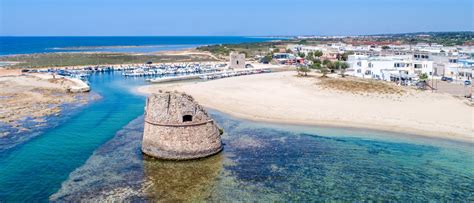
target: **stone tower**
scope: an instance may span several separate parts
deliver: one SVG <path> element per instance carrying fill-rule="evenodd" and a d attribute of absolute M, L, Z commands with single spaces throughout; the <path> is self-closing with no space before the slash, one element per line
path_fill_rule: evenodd
<path fill-rule="evenodd" d="M 220 132 L 216 124 L 203 107 L 196 103 L 192 97 L 183 93 L 171 92 L 155 94 L 148 97 L 145 109 L 145 122 L 143 139 L 142 144 L 142 152 L 150 156 L 162 159 L 181 160 L 201 158 L 215 154 L 222 150 L 222 146 Z"/>
<path fill-rule="evenodd" d="M 232 69 L 241 69 L 245 68 L 246 63 L 245 60 L 245 54 L 242 53 L 232 52 L 230 54 L 230 64 L 229 68 Z"/>

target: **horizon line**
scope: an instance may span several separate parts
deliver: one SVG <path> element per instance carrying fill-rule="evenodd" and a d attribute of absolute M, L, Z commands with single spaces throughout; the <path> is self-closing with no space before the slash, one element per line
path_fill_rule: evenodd
<path fill-rule="evenodd" d="M 269 37 L 267 38 L 275 37 L 273 38 L 280 37 L 288 37 L 311 36 L 323 37 L 332 36 L 338 36 L 342 37 L 347 36 L 366 36 L 389 35 L 411 34 L 434 33 L 474 33 L 474 31 L 464 30 L 457 31 L 420 31 L 410 32 L 388 33 L 366 34 L 336 34 L 332 35 L 324 34 L 326 35 L 311 34 L 289 35 L 0 35 L 0 37 L 255 37 L 262 38 Z"/>

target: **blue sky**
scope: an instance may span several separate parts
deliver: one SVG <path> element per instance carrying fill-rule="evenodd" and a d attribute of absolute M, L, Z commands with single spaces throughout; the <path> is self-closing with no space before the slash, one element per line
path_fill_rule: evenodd
<path fill-rule="evenodd" d="M 167 36 L 175 35 L 186 36 L 204 35 L 208 36 L 219 35 L 261 36 L 266 35 L 340 35 L 363 34 L 396 33 L 426 31 L 474 31 L 474 9 L 473 0 L 238 0 L 85 0 L 0 0 L 0 35 L 17 36 Z"/>

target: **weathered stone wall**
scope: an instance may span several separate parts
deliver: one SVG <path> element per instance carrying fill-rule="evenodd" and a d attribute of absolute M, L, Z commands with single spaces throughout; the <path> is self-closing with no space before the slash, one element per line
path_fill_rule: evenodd
<path fill-rule="evenodd" d="M 207 112 L 188 95 L 180 93 L 168 93 L 156 94 L 149 97 L 147 101 L 142 149 L 144 153 L 154 157 L 165 159 L 193 159 L 208 156 L 217 153 L 222 149 L 222 145 L 220 135 L 218 128 Z M 183 115 L 192 116 L 192 121 L 183 121 Z"/>
<path fill-rule="evenodd" d="M 187 122 L 187 124 L 192 123 L 200 123 L 211 119 L 207 113 L 202 106 L 198 105 L 191 96 L 181 93 L 164 93 L 160 94 L 154 94 L 150 96 L 147 100 L 147 110 L 145 119 L 152 122 L 164 124 L 175 125 L 179 125 L 183 123 L 182 119 L 184 115 L 192 115 L 194 119 L 190 122 Z"/>
<path fill-rule="evenodd" d="M 245 60 L 245 54 L 241 54 L 236 52 L 231 52 L 230 55 L 230 67 L 228 68 L 235 69 L 241 69 L 245 68 L 246 63 Z"/>

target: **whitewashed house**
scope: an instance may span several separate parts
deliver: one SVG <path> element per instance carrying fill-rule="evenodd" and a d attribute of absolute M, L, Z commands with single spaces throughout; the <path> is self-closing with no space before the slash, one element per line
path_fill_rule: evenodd
<path fill-rule="evenodd" d="M 425 73 L 430 77 L 433 75 L 433 61 L 427 60 L 417 60 L 411 55 L 383 56 L 375 56 L 375 57 L 360 55 L 350 55 L 347 62 L 350 66 L 348 74 L 358 77 L 365 78 L 369 78 L 373 79 L 390 81 L 399 78 L 409 79 L 410 80 L 418 78 L 419 75 Z"/>

